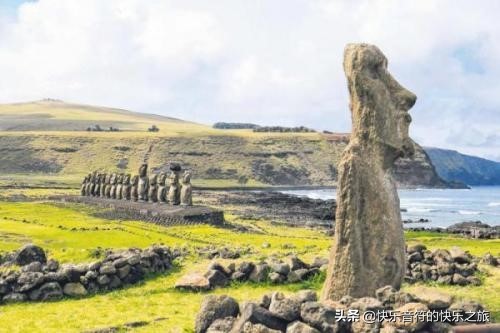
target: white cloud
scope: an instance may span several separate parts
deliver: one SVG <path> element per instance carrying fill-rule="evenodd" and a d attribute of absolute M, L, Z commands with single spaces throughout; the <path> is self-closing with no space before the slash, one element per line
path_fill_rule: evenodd
<path fill-rule="evenodd" d="M 16 17 L 0 18 L 0 103 L 52 97 L 77 102 L 109 105 L 147 112 L 155 112 L 201 122 L 230 121 L 257 122 L 263 124 L 304 125 L 321 129 L 345 131 L 350 127 L 347 96 L 342 68 L 342 52 L 346 43 L 363 41 L 377 44 L 388 56 L 390 69 L 399 81 L 419 97 L 413 112 L 412 135 L 422 144 L 449 148 L 499 159 L 500 87 L 496 79 L 500 76 L 500 44 L 496 42 L 500 29 L 497 17 L 500 3 L 492 0 L 478 3 L 467 1 L 392 1 L 388 0 L 362 1 L 291 0 L 269 1 L 223 1 L 65 0 L 41 0 L 20 6 Z"/>

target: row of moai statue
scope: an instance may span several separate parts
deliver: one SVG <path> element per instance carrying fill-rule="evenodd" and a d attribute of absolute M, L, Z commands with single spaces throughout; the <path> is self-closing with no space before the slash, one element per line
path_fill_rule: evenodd
<path fill-rule="evenodd" d="M 84 178 L 81 188 L 81 196 L 87 196 L 100 197 L 121 200 L 129 200 L 143 202 L 164 203 L 168 203 L 172 205 L 179 205 L 192 206 L 192 195 L 191 174 L 186 170 L 182 176 L 182 180 L 180 180 L 181 172 L 181 166 L 176 164 L 170 166 L 171 173 L 167 178 L 167 173 L 152 174 L 148 176 L 148 164 L 143 164 L 139 169 L 139 175 L 121 174 L 114 173 L 108 174 L 95 171 Z"/>

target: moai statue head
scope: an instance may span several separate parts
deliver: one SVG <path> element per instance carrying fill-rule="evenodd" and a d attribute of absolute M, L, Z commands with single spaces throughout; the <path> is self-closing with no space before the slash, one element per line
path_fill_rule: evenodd
<path fill-rule="evenodd" d="M 101 175 L 100 183 L 102 184 L 105 184 L 106 182 L 107 175 L 108 174 L 104 173 L 102 174 Z"/>
<path fill-rule="evenodd" d="M 411 120 L 408 110 L 415 104 L 416 95 L 406 89 L 397 82 L 387 70 L 388 60 L 381 51 L 374 45 L 360 44 L 350 44 L 345 48 L 344 61 L 344 69 L 346 74 L 350 96 L 350 107 L 353 119 L 358 119 L 363 121 L 353 121 L 353 128 L 350 141 L 362 147 L 375 146 L 382 150 L 381 154 L 390 154 L 394 160 L 401 157 L 413 154 L 414 147 L 408 133 Z"/>
<path fill-rule="evenodd" d="M 119 174 L 118 176 L 117 174 L 117 184 L 122 184 L 124 175 L 123 174 Z"/>
<path fill-rule="evenodd" d="M 148 166 L 146 163 L 144 163 L 140 166 L 139 171 L 139 177 L 145 177 L 147 176 Z"/>
<path fill-rule="evenodd" d="M 189 171 L 185 171 L 182 179 L 182 184 L 186 185 L 189 184 L 190 184 L 191 178 L 191 173 Z"/>
<path fill-rule="evenodd" d="M 104 183 L 106 184 L 110 184 L 111 182 L 111 174 L 106 174 L 105 177 Z"/>
<path fill-rule="evenodd" d="M 112 173 L 110 179 L 110 184 L 115 185 L 116 185 L 117 181 L 117 177 L 116 173 Z"/>
<path fill-rule="evenodd" d="M 166 178 L 167 178 L 165 172 L 164 174 L 163 172 L 158 175 L 158 185 L 161 186 L 165 186 Z"/>
<path fill-rule="evenodd" d="M 139 177 L 138 175 L 134 175 L 131 179 L 131 185 L 136 186 L 138 185 Z"/>
<path fill-rule="evenodd" d="M 127 175 L 124 175 L 122 184 L 123 183 L 125 185 L 130 185 L 131 176 L 130 174 L 125 174 Z"/>
<path fill-rule="evenodd" d="M 169 182 L 170 186 L 175 186 L 179 184 L 179 176 L 177 172 L 174 171 L 173 170 L 169 176 Z"/>
<path fill-rule="evenodd" d="M 157 185 L 158 174 L 151 174 L 149 178 L 149 182 L 150 186 L 154 186 Z"/>

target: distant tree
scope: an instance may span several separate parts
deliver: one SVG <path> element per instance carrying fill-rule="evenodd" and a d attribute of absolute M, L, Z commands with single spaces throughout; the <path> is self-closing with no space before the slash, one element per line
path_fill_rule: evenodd
<path fill-rule="evenodd" d="M 213 125 L 213 128 L 220 129 L 254 129 L 259 127 L 260 126 L 255 124 L 249 123 L 230 123 L 222 122 L 218 122 Z"/>

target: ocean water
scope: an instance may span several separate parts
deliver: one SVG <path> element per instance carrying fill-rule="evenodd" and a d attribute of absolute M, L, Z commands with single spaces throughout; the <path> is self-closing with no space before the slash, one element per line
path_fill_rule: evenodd
<path fill-rule="evenodd" d="M 469 189 L 420 189 L 410 190 L 406 189 L 398 190 L 400 201 L 400 205 L 403 210 L 401 214 L 403 219 L 410 219 L 414 221 L 423 218 L 431 221 L 427 223 L 417 223 L 405 224 L 405 227 L 446 227 L 458 222 L 471 221 L 480 221 L 492 225 L 500 225 L 500 186 L 482 186 Z M 334 189 L 326 190 L 297 190 L 283 191 L 283 193 L 319 199 L 331 199 L 336 197 L 336 193 Z"/>

